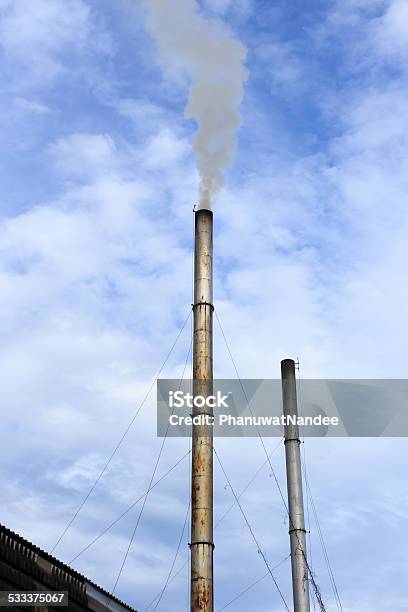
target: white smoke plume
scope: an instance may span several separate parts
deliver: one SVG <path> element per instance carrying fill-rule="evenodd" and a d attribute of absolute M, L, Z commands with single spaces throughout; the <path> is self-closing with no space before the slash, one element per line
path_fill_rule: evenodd
<path fill-rule="evenodd" d="M 243 87 L 246 76 L 244 61 L 246 57 L 246 49 L 219 21 L 206 19 L 199 11 L 199 3 L 195 0 L 147 0 L 148 10 L 148 19 L 147 26 L 157 44 L 161 61 L 165 68 L 180 64 L 188 72 L 191 84 L 185 114 L 186 118 L 193 118 L 197 123 L 198 129 L 194 142 L 194 149 L 201 180 L 200 187 L 200 208 L 210 208 L 212 200 L 223 184 L 223 171 L 233 160 L 236 149 L 236 134 L 241 122 L 239 107 L 243 97 Z"/>

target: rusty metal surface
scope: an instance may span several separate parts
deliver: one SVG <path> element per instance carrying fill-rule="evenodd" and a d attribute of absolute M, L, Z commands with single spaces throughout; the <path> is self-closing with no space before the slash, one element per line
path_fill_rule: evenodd
<path fill-rule="evenodd" d="M 191 555 L 191 601 L 190 608 L 192 612 L 213 612 L 214 607 L 213 586 L 213 446 L 212 429 L 209 425 L 193 426 L 192 456 Z M 198 210 L 195 217 L 194 314 L 193 379 L 193 394 L 205 396 L 212 395 L 213 379 L 213 322 L 212 289 L 213 217 L 212 212 L 208 210 Z M 195 408 L 194 415 L 204 410 Z M 207 407 L 206 412 L 211 414 L 211 410 Z"/>

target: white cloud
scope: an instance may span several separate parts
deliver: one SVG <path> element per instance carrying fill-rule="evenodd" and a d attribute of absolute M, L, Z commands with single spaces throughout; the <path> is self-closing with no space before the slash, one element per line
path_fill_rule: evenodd
<path fill-rule="evenodd" d="M 129 119 L 134 125 L 135 130 L 140 134 L 146 131 L 156 131 L 162 125 L 166 125 L 169 121 L 169 111 L 163 107 L 153 103 L 148 100 L 127 98 L 129 99 L 120 99 L 117 104 L 117 109 L 119 114 Z M 179 117 L 170 117 L 174 123 Z"/>
<path fill-rule="evenodd" d="M 146 149 L 145 165 L 152 168 L 165 168 L 183 160 L 189 152 L 190 150 L 187 142 L 177 138 L 171 130 L 167 129 L 163 129 L 152 137 Z"/>
<path fill-rule="evenodd" d="M 319 37 L 327 38 L 335 37 L 338 43 L 347 40 L 349 44 L 344 47 L 344 56 L 347 60 L 349 70 L 375 74 L 380 69 L 387 68 L 393 71 L 397 69 L 406 72 L 405 60 L 408 42 L 408 12 L 406 2 L 402 0 L 377 0 L 373 1 L 361 0 L 352 0 L 344 2 L 334 2 L 328 12 L 326 21 L 318 26 L 315 30 Z"/>
<path fill-rule="evenodd" d="M 17 108 L 22 110 L 22 112 L 32 113 L 39 114 L 45 114 L 49 113 L 51 109 L 46 105 L 36 101 L 27 99 L 19 96 L 14 99 L 14 102 Z"/>
<path fill-rule="evenodd" d="M 92 174 L 96 172 L 101 175 L 114 172 L 117 159 L 115 152 L 115 145 L 112 139 L 109 135 L 99 134 L 72 134 L 67 138 L 62 139 L 50 145 L 49 152 L 61 173 L 70 176 L 79 176 Z"/>
<path fill-rule="evenodd" d="M 408 49 L 408 7 L 404 0 L 393 0 L 389 5 L 381 17 L 376 19 L 372 22 L 371 33 L 371 41 L 373 52 L 380 56 L 386 56 L 393 60 L 398 59 L 405 65 L 406 54 Z"/>
<path fill-rule="evenodd" d="M 232 0 L 205 0 L 204 5 L 212 11 L 222 15 L 226 13 L 230 8 L 232 3 Z"/>
<path fill-rule="evenodd" d="M 359 25 L 374 16 L 377 16 L 389 4 L 390 0 L 334 0 L 329 4 L 328 23 L 332 28 L 355 27 Z"/>
<path fill-rule="evenodd" d="M 261 62 L 262 70 L 262 78 L 266 78 L 269 86 L 271 87 L 273 94 L 299 94 L 304 88 L 306 84 L 304 79 L 305 75 L 305 69 L 304 64 L 300 59 L 299 53 L 292 42 L 273 40 L 269 35 L 260 41 L 254 43 L 254 50 L 257 62 Z"/>
<path fill-rule="evenodd" d="M 0 34 L 4 55 L 9 69 L 10 81 L 7 88 L 16 89 L 41 85 L 46 87 L 60 74 L 64 67 L 62 54 L 68 52 L 73 56 L 86 48 L 97 50 L 102 53 L 111 53 L 112 48 L 109 36 L 97 26 L 89 5 L 82 0 L 38 0 L 34 3 L 21 0 L 1 0 L 0 9 Z"/>

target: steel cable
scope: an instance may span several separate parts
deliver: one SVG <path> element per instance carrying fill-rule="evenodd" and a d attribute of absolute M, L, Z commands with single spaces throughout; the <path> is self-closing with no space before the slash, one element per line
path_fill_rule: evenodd
<path fill-rule="evenodd" d="M 126 550 L 119 570 L 111 593 L 114 594 L 122 573 L 129 554 L 130 550 L 144 511 L 147 501 L 148 495 L 151 489 L 151 485 L 154 479 L 164 448 L 170 426 L 170 420 L 169 420 L 163 440 L 153 469 L 146 495 L 144 497 L 142 505 L 134 528 Z M 180 389 L 182 384 L 192 348 L 192 335 L 190 339 L 189 347 L 183 369 L 178 388 Z M 174 410 L 173 408 L 172 415 Z"/>
<path fill-rule="evenodd" d="M 170 582 L 171 577 L 180 549 L 187 523 L 190 510 L 190 501 L 188 504 L 187 510 L 182 528 L 182 529 L 176 550 L 173 560 L 164 585 L 159 595 L 157 602 L 153 608 L 153 612 L 157 610 L 159 604 Z M 148 611 L 148 607 L 144 610 Z"/>
<path fill-rule="evenodd" d="M 191 310 L 181 327 L 159 370 L 149 388 L 133 417 L 125 429 L 119 440 L 98 476 L 69 521 L 61 533 L 55 544 L 51 550 L 51 554 L 53 553 L 68 531 L 79 514 L 106 471 L 136 419 L 149 396 L 156 382 L 164 368 L 174 349 L 185 327 L 191 316 Z"/>
<path fill-rule="evenodd" d="M 218 454 L 215 448 L 213 446 L 213 450 L 226 480 L 229 486 L 237 504 L 240 510 L 254 542 L 257 547 L 258 551 L 262 558 L 273 581 L 287 612 L 291 612 L 280 588 L 275 577 L 272 572 L 272 570 L 269 565 L 266 555 L 263 551 L 256 537 L 247 517 L 245 512 L 242 507 L 225 470 Z"/>
<path fill-rule="evenodd" d="M 148 493 L 148 492 L 154 488 L 163 480 L 187 457 L 191 454 L 191 449 L 186 453 L 166 472 L 147 490 L 124 511 L 84 548 L 75 556 L 68 562 L 71 564 L 81 556 L 85 552 L 90 548 L 98 541 L 109 531 L 140 502 L 141 502 Z"/>
<path fill-rule="evenodd" d="M 269 571 L 252 583 L 231 600 L 221 608 L 217 609 L 217 612 L 221 612 L 234 603 L 250 590 L 253 588 L 267 577 L 269 576 Z M 273 571 L 280 567 L 283 563 L 289 559 L 291 555 L 289 554 L 271 569 Z"/>
<path fill-rule="evenodd" d="M 253 482 L 267 463 L 267 461 L 264 461 L 237 496 L 239 500 Z M 216 530 L 236 504 L 235 499 L 233 502 L 215 524 L 214 530 Z M 189 563 L 189 557 L 179 568 L 173 576 L 169 579 L 169 584 L 175 580 Z M 160 591 L 149 603 L 145 610 L 146 611 L 151 607 L 159 596 Z M 280 440 L 279 444 L 271 451 L 270 455 L 272 456 L 280 446 L 283 440 Z M 187 601 L 188 605 L 189 605 L 189 600 Z"/>
<path fill-rule="evenodd" d="M 319 538 L 326 564 L 337 608 L 341 612 L 343 612 L 343 607 L 341 602 L 337 585 L 332 568 L 320 523 L 317 511 L 309 484 L 309 480 L 307 472 L 306 456 L 305 445 L 303 445 L 303 454 L 304 458 L 303 465 L 303 473 L 306 486 L 306 495 L 308 502 L 310 501 L 310 505 L 313 513 Z M 302 413 L 303 411 L 302 388 L 301 383 L 299 359 L 298 364 L 299 375 L 298 386 L 299 402 Z"/>
<path fill-rule="evenodd" d="M 320 591 L 310 567 L 308 563 L 305 551 L 304 551 L 296 531 L 294 531 L 297 539 L 298 545 L 304 559 L 310 578 L 321 612 L 326 612 L 326 609 L 324 605 Z M 266 456 L 273 476 L 288 517 L 290 529 L 292 529 L 293 525 L 289 510 L 274 469 L 267 454 L 266 447 L 258 427 L 257 428 L 257 433 Z M 231 351 L 225 334 L 218 316 L 217 311 L 214 312 L 230 357 L 249 409 L 253 417 L 254 415 L 242 381 L 239 375 L 237 367 Z"/>

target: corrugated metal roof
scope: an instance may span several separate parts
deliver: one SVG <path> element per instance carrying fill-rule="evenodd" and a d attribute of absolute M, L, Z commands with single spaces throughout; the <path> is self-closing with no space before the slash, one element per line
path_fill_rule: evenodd
<path fill-rule="evenodd" d="M 1 524 L 0 525 L 0 537 L 5 539 L 12 540 L 20 545 L 19 552 L 31 558 L 34 553 L 51 564 L 66 575 L 68 581 L 77 581 L 83 585 L 87 583 L 107 597 L 131 612 L 137 612 L 137 610 L 122 601 L 89 579 L 72 568 L 16 533 Z"/>

